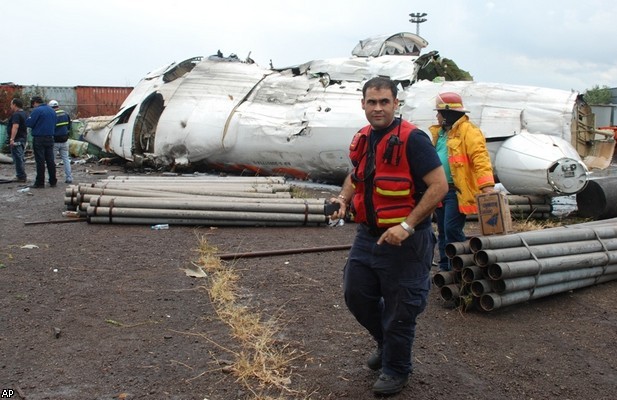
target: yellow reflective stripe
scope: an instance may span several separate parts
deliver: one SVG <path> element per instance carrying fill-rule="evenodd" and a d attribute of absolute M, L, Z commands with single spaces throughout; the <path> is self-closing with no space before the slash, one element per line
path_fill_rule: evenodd
<path fill-rule="evenodd" d="M 391 218 L 379 218 L 378 220 L 378 224 L 393 224 L 391 225 L 397 224 L 406 220 L 406 215 L 405 217 Z"/>
<path fill-rule="evenodd" d="M 56 124 L 57 127 L 68 125 L 68 121 L 64 122 L 61 122 Z"/>
<path fill-rule="evenodd" d="M 396 196 L 398 197 L 403 196 L 407 196 L 411 193 L 409 189 L 397 191 L 381 189 L 382 188 L 377 188 L 376 191 L 379 194 L 386 196 Z"/>
<path fill-rule="evenodd" d="M 464 104 L 460 103 L 439 103 L 436 108 L 444 108 L 448 107 L 452 108 L 454 107 L 458 108 L 462 108 Z"/>

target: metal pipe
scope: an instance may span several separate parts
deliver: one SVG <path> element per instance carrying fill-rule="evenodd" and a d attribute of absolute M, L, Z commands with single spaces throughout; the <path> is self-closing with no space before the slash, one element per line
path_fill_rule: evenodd
<path fill-rule="evenodd" d="M 263 185 L 265 184 L 249 184 L 251 185 L 243 184 L 223 183 L 219 184 L 209 183 L 205 184 L 201 183 L 194 183 L 182 181 L 178 182 L 169 181 L 165 182 L 160 181 L 156 182 L 143 181 L 138 183 L 134 182 L 127 184 L 120 182 L 99 182 L 94 184 L 94 187 L 121 189 L 129 187 L 138 189 L 145 188 L 151 188 L 155 185 L 157 191 L 169 191 L 179 193 L 204 194 L 222 192 L 250 192 L 263 193 L 290 192 L 291 188 L 289 185 L 273 184 Z"/>
<path fill-rule="evenodd" d="M 485 279 L 478 279 L 480 280 L 476 280 L 471 283 L 471 291 L 472 295 L 476 297 L 480 297 L 484 294 L 489 293 L 493 291 L 492 285 L 490 281 Z"/>
<path fill-rule="evenodd" d="M 509 194 L 505 196 L 509 205 L 528 204 L 528 205 L 533 204 L 551 204 L 551 200 L 549 196 L 535 195 L 513 195 Z"/>
<path fill-rule="evenodd" d="M 176 186 L 160 186 L 155 190 L 159 193 L 191 194 L 196 195 L 224 196 L 237 197 L 291 197 L 290 192 L 284 192 L 282 191 L 274 192 L 267 190 L 237 190 L 221 188 L 199 188 Z M 105 189 L 121 189 L 126 186 L 116 185 L 97 186 L 94 187 Z M 146 186 L 137 186 L 137 190 L 146 190 Z"/>
<path fill-rule="evenodd" d="M 321 252 L 332 251 L 347 250 L 351 248 L 351 245 L 335 245 L 331 246 L 327 246 L 308 248 L 297 248 L 277 250 L 262 251 L 238 253 L 226 253 L 215 255 L 222 260 L 226 260 L 244 258 L 249 258 L 295 254 L 306 253 Z"/>
<path fill-rule="evenodd" d="M 109 176 L 100 181 L 123 181 L 127 182 L 142 181 L 160 181 L 173 179 L 175 181 L 181 180 L 205 182 L 227 182 L 234 183 L 238 182 L 251 183 L 285 183 L 286 179 L 282 177 L 271 176 L 267 177 L 253 176 L 207 176 L 191 175 L 155 176 L 133 175 L 127 176 Z"/>
<path fill-rule="evenodd" d="M 263 221 L 281 221 L 296 222 L 301 224 L 306 222 L 321 223 L 327 223 L 327 217 L 322 214 L 308 214 L 300 213 L 296 214 L 280 213 L 256 212 L 206 211 L 208 210 L 182 210 L 160 209 L 122 208 L 99 207 L 89 206 L 87 210 L 88 216 L 107 216 L 113 220 L 118 217 L 157 218 L 201 219 L 214 220 L 231 220 L 256 222 Z"/>
<path fill-rule="evenodd" d="M 187 195 L 154 197 L 113 196 L 104 194 L 95 196 L 100 199 L 101 206 L 104 203 L 123 201 L 122 199 L 127 199 L 139 202 L 143 200 L 147 203 L 151 200 L 156 201 L 170 202 L 179 201 L 199 204 L 202 203 L 239 203 L 262 204 L 306 205 L 323 205 L 326 200 L 323 198 L 284 198 L 262 197 L 251 198 L 243 197 L 209 196 Z"/>
<path fill-rule="evenodd" d="M 596 219 L 605 219 L 617 217 L 617 176 L 607 177 L 590 180 L 585 188 L 580 192 L 576 194 L 577 210 L 577 215 L 585 218 L 590 217 Z"/>
<path fill-rule="evenodd" d="M 518 247 L 490 250 L 492 249 L 482 250 L 475 253 L 475 261 L 478 266 L 486 266 L 501 262 L 530 259 L 534 257 L 541 258 L 567 255 L 598 252 L 605 250 L 617 250 L 617 238 L 605 239 L 601 242 L 597 240 L 591 240 L 561 243 L 554 243 L 525 247 Z"/>
<path fill-rule="evenodd" d="M 495 249 L 524 246 L 523 240 L 529 245 L 535 245 L 551 243 L 559 243 L 595 239 L 596 237 L 605 238 L 612 238 L 617 237 L 617 220 L 614 226 L 610 226 L 606 225 L 596 226 L 577 227 L 577 225 L 571 225 L 568 227 L 551 228 L 537 231 L 532 231 L 496 236 L 498 235 L 472 237 L 469 241 L 469 246 L 474 253 L 484 249 Z"/>
<path fill-rule="evenodd" d="M 521 220 L 530 219 L 538 220 L 541 219 L 548 219 L 552 216 L 550 212 L 540 212 L 542 213 L 534 212 L 518 212 L 518 210 L 514 216 L 512 211 L 510 216 L 514 219 L 523 219 Z M 478 218 L 477 214 L 469 214 L 466 219 L 468 221 L 478 221 Z"/>
<path fill-rule="evenodd" d="M 611 265 L 576 269 L 543 274 L 537 276 L 528 276 L 510 279 L 503 279 L 492 281 L 493 289 L 496 293 L 503 293 L 510 292 L 559 283 L 604 275 L 609 275 L 617 273 L 617 264 L 609 264 Z"/>
<path fill-rule="evenodd" d="M 468 240 L 464 242 L 457 242 L 447 243 L 445 247 L 446 256 L 451 259 L 457 255 L 461 254 L 470 253 L 470 245 Z"/>
<path fill-rule="evenodd" d="M 486 269 L 475 265 L 471 265 L 463 268 L 461 276 L 463 282 L 468 283 L 472 283 L 473 281 L 481 279 L 485 277 Z"/>
<path fill-rule="evenodd" d="M 448 284 L 450 285 L 445 285 L 440 288 L 440 294 L 443 300 L 448 301 L 453 301 L 461 295 L 461 288 L 456 284 Z"/>
<path fill-rule="evenodd" d="M 617 224 L 617 218 L 611 218 L 611 219 L 592 221 L 569 225 L 568 224 L 563 226 L 563 227 L 568 228 L 576 228 L 580 227 L 585 228 L 610 227 L 615 227 Z"/>
<path fill-rule="evenodd" d="M 158 209 L 193 210 L 226 211 L 280 212 L 281 213 L 295 213 L 300 214 L 307 213 L 324 215 L 325 200 L 309 201 L 301 202 L 297 201 L 290 203 L 271 203 L 266 199 L 257 199 L 255 202 L 245 198 L 241 202 L 233 201 L 220 197 L 215 200 L 208 200 L 197 198 L 158 198 L 99 197 L 91 199 L 89 205 L 99 207 Z"/>
<path fill-rule="evenodd" d="M 610 275 L 604 275 L 598 278 L 590 278 L 537 287 L 533 292 L 530 290 L 524 290 L 502 294 L 498 294 L 493 292 L 485 294 L 480 297 L 480 305 L 483 310 L 490 311 L 503 307 L 543 297 L 550 295 L 580 288 L 606 282 L 617 279 L 617 273 Z"/>
<path fill-rule="evenodd" d="M 549 205 L 543 204 L 532 205 L 522 204 L 510 204 L 509 207 L 511 214 L 515 214 L 526 213 L 528 214 L 532 212 L 543 213 L 548 213 L 552 212 L 552 205 L 548 204 Z"/>
<path fill-rule="evenodd" d="M 617 251 L 610 251 L 606 252 L 602 252 L 579 254 L 541 258 L 536 261 L 535 259 L 521 260 L 510 262 L 501 262 L 489 265 L 487 270 L 489 278 L 494 280 L 507 279 L 531 275 L 535 275 L 542 271 L 542 273 L 549 273 L 574 269 L 591 267 L 610 264 L 617 262 Z"/>
<path fill-rule="evenodd" d="M 92 216 L 88 216 L 88 222 L 95 224 L 123 224 L 144 225 L 167 224 L 171 225 L 214 226 L 244 227 L 248 226 L 255 227 L 287 227 L 310 226 L 319 226 L 325 224 L 310 222 L 303 223 L 284 221 L 259 221 L 227 220 L 198 219 L 180 218 L 162 218 L 146 217 L 142 218 L 136 217 L 126 217 Z"/>
<path fill-rule="evenodd" d="M 451 263 L 453 271 L 462 271 L 465 267 L 473 265 L 475 264 L 474 254 L 468 253 L 466 254 L 461 254 L 457 255 L 451 259 Z"/>
<path fill-rule="evenodd" d="M 441 271 L 434 274 L 433 279 L 433 283 L 439 288 L 449 284 L 453 284 L 456 283 L 456 273 L 453 271 Z"/>

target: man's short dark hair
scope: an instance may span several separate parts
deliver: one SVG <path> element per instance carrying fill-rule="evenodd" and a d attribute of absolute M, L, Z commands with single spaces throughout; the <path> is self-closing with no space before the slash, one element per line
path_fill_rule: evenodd
<path fill-rule="evenodd" d="M 364 97 L 366 96 L 366 92 L 369 88 L 382 89 L 389 89 L 392 93 L 394 98 L 398 97 L 397 96 L 398 90 L 396 83 L 388 77 L 383 77 L 380 76 L 369 79 L 364 85 L 362 91 Z"/>
<path fill-rule="evenodd" d="M 14 105 L 19 108 L 23 108 L 23 101 L 19 98 L 13 98 L 11 102 Z"/>
<path fill-rule="evenodd" d="M 39 96 L 35 96 L 31 98 L 31 105 L 35 104 L 35 103 L 39 104 L 43 104 L 45 103 L 41 97 Z"/>

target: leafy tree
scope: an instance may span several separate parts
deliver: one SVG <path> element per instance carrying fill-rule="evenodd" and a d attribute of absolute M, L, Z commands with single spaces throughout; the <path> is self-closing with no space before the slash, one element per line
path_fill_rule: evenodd
<path fill-rule="evenodd" d="M 459 68 L 453 60 L 447 58 L 443 58 L 435 51 L 426 54 L 420 57 L 417 62 L 420 66 L 418 73 L 418 80 L 426 79 L 427 80 L 432 80 L 438 77 L 442 77 L 447 81 L 472 81 L 473 79 L 472 75 L 468 72 Z"/>
<path fill-rule="evenodd" d="M 611 101 L 611 93 L 609 88 L 605 85 L 601 87 L 598 85 L 594 85 L 591 89 L 587 89 L 583 96 L 584 100 L 589 104 L 593 105 L 600 104 L 609 104 Z"/>

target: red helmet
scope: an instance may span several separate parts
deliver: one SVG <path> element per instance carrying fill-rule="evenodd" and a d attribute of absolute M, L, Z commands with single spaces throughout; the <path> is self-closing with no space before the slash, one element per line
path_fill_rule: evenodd
<path fill-rule="evenodd" d="M 446 110 L 450 110 L 462 112 L 470 112 L 464 108 L 463 102 L 461 97 L 459 94 L 452 92 L 445 92 L 437 95 L 436 100 L 436 111 Z"/>

